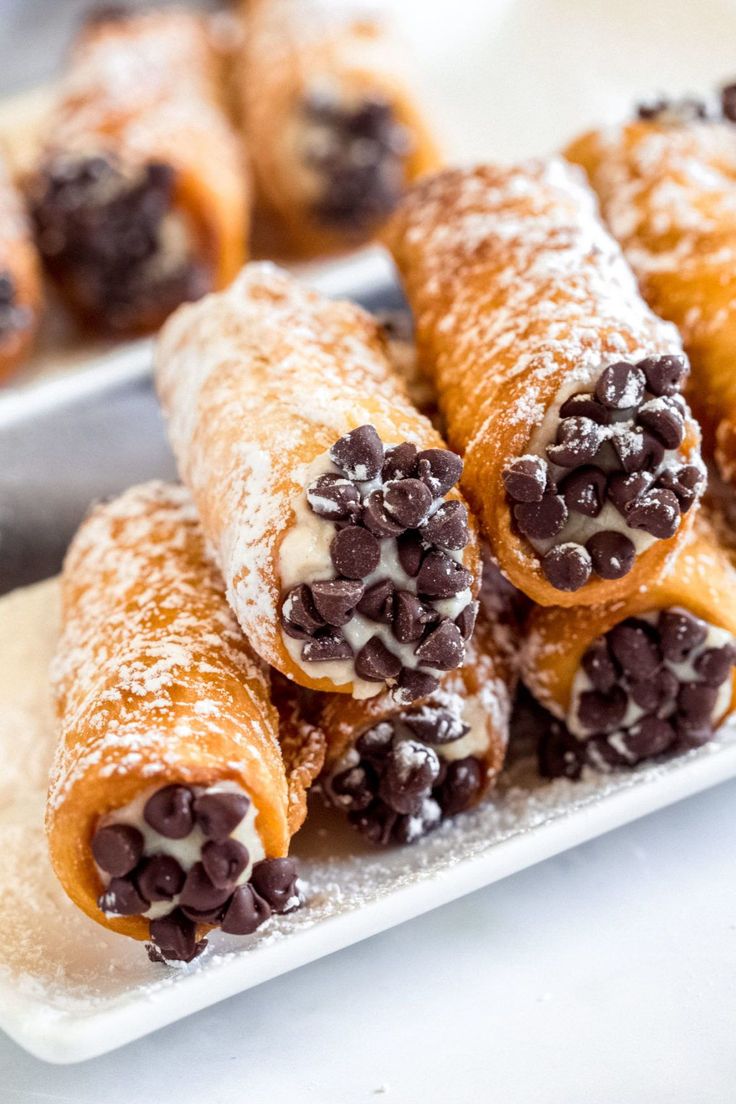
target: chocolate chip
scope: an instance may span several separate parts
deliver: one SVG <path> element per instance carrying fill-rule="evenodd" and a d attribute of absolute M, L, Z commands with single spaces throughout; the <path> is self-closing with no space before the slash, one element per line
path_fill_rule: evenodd
<path fill-rule="evenodd" d="M 249 859 L 248 849 L 240 841 L 231 838 L 210 839 L 203 847 L 201 854 L 203 868 L 207 876 L 215 888 L 220 889 L 232 886 L 247 867 Z"/>
<path fill-rule="evenodd" d="M 229 902 L 226 901 L 225 904 L 209 910 L 197 910 L 184 905 L 181 910 L 186 916 L 197 924 L 208 924 L 219 925 Z"/>
<path fill-rule="evenodd" d="M 216 839 L 223 839 L 229 836 L 245 817 L 250 806 L 250 799 L 244 793 L 222 792 L 204 792 L 194 798 L 194 817 L 206 837 Z"/>
<path fill-rule="evenodd" d="M 367 810 L 348 813 L 348 820 L 359 832 L 376 845 L 387 845 L 390 841 L 393 830 L 398 818 L 398 814 L 387 806 L 381 799 L 376 799 Z"/>
<path fill-rule="evenodd" d="M 704 683 L 710 686 L 719 687 L 729 676 L 736 659 L 736 649 L 732 643 L 720 647 L 710 648 L 703 651 L 694 661 L 694 669 Z"/>
<path fill-rule="evenodd" d="M 439 685 L 438 679 L 434 676 L 422 671 L 404 667 L 399 675 L 397 687 L 394 691 L 394 697 L 399 704 L 406 705 L 429 696 L 436 691 Z"/>
<path fill-rule="evenodd" d="M 693 97 L 684 97 L 679 100 L 670 100 L 663 97 L 647 103 L 638 104 L 637 112 L 639 119 L 647 121 L 655 121 L 665 123 L 669 125 L 680 125 L 706 118 L 708 114 L 706 104 L 702 101 Z"/>
<path fill-rule="evenodd" d="M 583 745 L 573 737 L 561 723 L 551 719 L 548 731 L 541 733 L 537 747 L 537 759 L 539 772 L 542 777 L 551 779 L 564 777 L 573 780 L 579 779 L 582 773 L 583 757 Z"/>
<path fill-rule="evenodd" d="M 603 507 L 606 492 L 607 480 L 605 473 L 594 466 L 586 465 L 570 473 L 559 484 L 558 489 L 563 496 L 566 506 L 570 512 L 576 512 L 592 518 L 598 517 Z"/>
<path fill-rule="evenodd" d="M 375 773 L 369 765 L 361 763 L 333 775 L 329 782 L 329 790 L 332 795 L 337 797 L 337 803 L 342 809 L 361 811 L 367 808 L 374 799 L 378 781 Z"/>
<path fill-rule="evenodd" d="M 341 520 L 355 517 L 360 509 L 360 496 L 357 489 L 345 476 L 334 473 L 326 473 L 313 482 L 307 489 L 307 501 L 313 512 L 321 517 L 333 520 Z"/>
<path fill-rule="evenodd" d="M 608 498 L 620 513 L 625 517 L 629 506 L 636 499 L 652 487 L 655 478 L 652 473 L 641 471 L 627 475 L 620 472 L 615 472 L 609 476 L 607 491 Z"/>
<path fill-rule="evenodd" d="M 462 462 L 459 456 L 445 449 L 433 448 L 419 452 L 417 456 L 417 473 L 419 477 L 428 487 L 433 496 L 437 498 L 446 494 L 458 481 L 462 472 Z"/>
<path fill-rule="evenodd" d="M 351 479 L 361 482 L 372 480 L 380 473 L 384 458 L 383 445 L 374 427 L 370 425 L 364 425 L 346 434 L 337 441 L 329 451 L 330 459 Z"/>
<path fill-rule="evenodd" d="M 357 675 L 364 680 L 381 682 L 398 677 L 401 667 L 401 660 L 387 649 L 379 636 L 374 636 L 360 649 L 355 658 L 355 670 Z"/>
<path fill-rule="evenodd" d="M 717 688 L 703 683 L 690 682 L 682 685 L 677 699 L 678 713 L 678 723 L 689 730 L 702 730 L 712 728 L 713 722 L 713 711 L 716 704 L 718 692 Z"/>
<path fill-rule="evenodd" d="M 393 830 L 393 839 L 399 844 L 407 845 L 415 842 L 437 827 L 442 819 L 442 813 L 437 802 L 430 798 L 425 798 L 418 812 L 413 815 L 404 815 L 397 817 Z"/>
<path fill-rule="evenodd" d="M 137 883 L 140 891 L 144 898 L 150 902 L 170 900 L 180 892 L 185 880 L 185 873 L 177 860 L 172 856 L 164 854 L 155 854 L 145 861 L 137 876 Z"/>
<path fill-rule="evenodd" d="M 308 585 L 300 584 L 289 592 L 283 604 L 281 622 L 284 631 L 290 636 L 296 639 L 309 639 L 316 631 L 324 626 L 324 622 L 318 613 L 312 599 Z"/>
<path fill-rule="evenodd" d="M 607 642 L 604 637 L 600 637 L 590 646 L 583 656 L 582 661 L 582 667 L 595 689 L 605 694 L 609 693 L 615 685 L 618 678 L 618 668 L 609 651 Z"/>
<path fill-rule="evenodd" d="M 643 530 L 658 539 L 667 539 L 675 533 L 680 521 L 680 509 L 678 501 L 673 492 L 655 488 L 640 496 L 629 509 L 626 516 L 628 525 L 632 528 Z"/>
<path fill-rule="evenodd" d="M 679 408 L 670 400 L 666 397 L 661 397 L 649 401 L 641 406 L 637 414 L 637 422 L 652 433 L 667 449 L 677 449 L 684 439 L 685 431 L 685 421 Z"/>
<path fill-rule="evenodd" d="M 465 548 L 470 539 L 467 509 L 463 503 L 456 501 L 449 501 L 442 504 L 421 529 L 425 539 L 430 543 L 445 549 L 458 550 Z"/>
<path fill-rule="evenodd" d="M 374 621 L 379 623 L 390 624 L 393 618 L 395 592 L 395 588 L 392 582 L 386 579 L 373 584 L 364 594 L 357 605 L 358 612 Z"/>
<path fill-rule="evenodd" d="M 661 648 L 665 659 L 676 664 L 682 663 L 693 650 L 705 641 L 708 631 L 706 623 L 685 610 L 672 607 L 662 611 L 658 616 L 657 626 L 660 636 Z"/>
<path fill-rule="evenodd" d="M 654 470 L 660 465 L 664 456 L 664 448 L 660 441 L 646 430 L 637 427 L 614 434 L 611 439 L 612 446 L 622 468 L 628 474 L 645 470 Z"/>
<path fill-rule="evenodd" d="M 590 578 L 592 567 L 592 562 L 589 554 L 585 548 L 573 542 L 565 542 L 550 549 L 543 557 L 540 564 L 542 572 L 546 578 L 555 589 L 566 591 L 575 591 L 581 588 Z"/>
<path fill-rule="evenodd" d="M 223 905 L 227 899 L 232 887 L 226 888 L 215 886 L 208 876 L 202 862 L 196 862 L 187 873 L 186 880 L 181 891 L 180 904 L 199 911 L 204 911 L 217 908 Z"/>
<path fill-rule="evenodd" d="M 431 492 L 424 482 L 418 479 L 407 478 L 394 481 L 386 485 L 384 489 L 384 509 L 404 528 L 416 528 L 425 521 L 433 500 Z"/>
<path fill-rule="evenodd" d="M 312 599 L 319 614 L 328 625 L 338 627 L 344 625 L 352 618 L 355 608 L 364 591 L 363 583 L 347 579 L 336 579 L 313 582 L 311 586 Z"/>
<path fill-rule="evenodd" d="M 634 758 L 626 749 L 621 734 L 617 734 L 617 747 L 613 746 L 608 735 L 600 735 L 591 737 L 582 743 L 582 752 L 586 762 L 596 770 L 605 771 L 629 767 L 633 764 Z"/>
<path fill-rule="evenodd" d="M 450 762 L 445 778 L 437 794 L 437 799 L 445 817 L 452 817 L 467 809 L 479 796 L 484 784 L 484 765 L 476 758 L 472 756 Z"/>
<path fill-rule="evenodd" d="M 331 543 L 330 554 L 335 569 L 343 576 L 349 579 L 361 579 L 372 573 L 378 566 L 381 557 L 380 546 L 374 535 L 363 528 L 350 526 L 336 533 Z"/>
<path fill-rule="evenodd" d="M 626 712 L 628 701 L 627 693 L 617 684 L 606 694 L 596 690 L 586 691 L 580 694 L 577 713 L 580 723 L 589 731 L 595 733 L 609 733 L 615 731 L 620 724 Z"/>
<path fill-rule="evenodd" d="M 545 540 L 555 536 L 563 529 L 568 517 L 567 507 L 562 496 L 554 494 L 546 494 L 539 503 L 521 503 L 514 506 L 513 511 L 518 527 L 524 536 L 531 540 Z"/>
<path fill-rule="evenodd" d="M 684 356 L 676 355 L 663 355 L 665 356 L 647 358 L 639 362 L 638 367 L 644 372 L 649 391 L 656 396 L 671 395 L 679 391 L 687 373 L 687 362 Z"/>
<path fill-rule="evenodd" d="M 363 509 L 362 516 L 362 522 L 378 539 L 393 538 L 403 533 L 406 527 L 388 513 L 386 508 L 383 490 L 377 489 L 370 494 Z"/>
<path fill-rule="evenodd" d="M 423 561 L 417 579 L 417 588 L 420 593 L 436 598 L 450 598 L 470 587 L 472 580 L 472 575 L 456 560 L 440 551 L 430 551 Z"/>
<path fill-rule="evenodd" d="M 147 824 L 165 838 L 174 839 L 185 838 L 192 830 L 194 821 L 192 792 L 187 787 L 176 785 L 168 785 L 158 790 L 149 798 L 144 807 L 143 816 Z"/>
<path fill-rule="evenodd" d="M 92 839 L 91 848 L 96 863 L 105 873 L 121 878 L 135 868 L 143 852 L 144 841 L 141 833 L 133 826 L 121 824 L 112 824 L 98 829 Z"/>
<path fill-rule="evenodd" d="M 696 465 L 689 464 L 676 468 L 665 468 L 660 474 L 657 481 L 658 487 L 673 491 L 680 505 L 681 512 L 686 513 L 696 500 L 701 488 L 705 482 L 705 473 Z"/>
<path fill-rule="evenodd" d="M 398 558 L 402 568 L 408 576 L 413 578 L 417 576 L 421 567 L 424 551 L 421 538 L 418 533 L 410 531 L 399 537 L 397 543 Z"/>
<path fill-rule="evenodd" d="M 460 630 L 461 634 L 466 641 L 471 639 L 475 625 L 480 604 L 476 601 L 470 601 L 455 619 L 455 623 Z"/>
<path fill-rule="evenodd" d="M 439 626 L 431 631 L 426 638 L 415 650 L 415 654 L 422 665 L 438 670 L 451 670 L 460 666 L 464 660 L 465 652 L 465 643 L 458 627 L 452 622 L 446 619 L 441 622 Z"/>
<path fill-rule="evenodd" d="M 636 550 L 632 541 L 623 534 L 613 530 L 604 530 L 593 535 L 586 543 L 586 548 L 590 555 L 593 569 L 601 578 L 608 580 L 623 578 L 633 567 L 636 556 Z"/>
<path fill-rule="evenodd" d="M 559 422 L 555 444 L 547 447 L 546 454 L 551 462 L 563 467 L 572 467 L 589 462 L 594 458 L 602 442 L 601 427 L 589 418 L 581 417 L 568 417 Z"/>
<path fill-rule="evenodd" d="M 247 883 L 236 888 L 221 923 L 221 930 L 227 934 L 242 935 L 251 934 L 271 917 L 271 910 L 267 902 L 263 900 L 250 884 Z"/>
<path fill-rule="evenodd" d="M 547 465 L 541 457 L 533 456 L 524 456 L 516 459 L 504 470 L 502 476 L 506 492 L 515 502 L 531 503 L 541 501 L 547 484 Z"/>
<path fill-rule="evenodd" d="M 396 597 L 395 612 L 393 623 L 393 633 L 397 641 L 402 644 L 409 643 L 420 639 L 427 625 L 439 620 L 439 614 L 432 607 L 425 604 L 414 595 L 405 591 L 399 591 Z"/>
<path fill-rule="evenodd" d="M 430 745 L 440 745 L 453 742 L 465 736 L 470 730 L 470 726 L 464 723 L 462 719 L 458 714 L 447 709 L 431 706 L 424 706 L 416 711 L 402 715 L 401 719 L 417 738 Z"/>
<path fill-rule="evenodd" d="M 644 396 L 646 384 L 645 375 L 641 368 L 624 362 L 617 362 L 604 369 L 597 382 L 595 390 L 596 398 L 606 407 L 613 410 L 627 410 L 637 407 L 641 402 Z"/>
<path fill-rule="evenodd" d="M 637 706 L 647 713 L 656 713 L 674 701 L 679 689 L 679 680 L 666 666 L 657 671 L 640 679 L 632 678 L 629 687 L 630 696 Z"/>
<path fill-rule="evenodd" d="M 608 634 L 608 642 L 611 653 L 625 673 L 635 679 L 639 679 L 651 676 L 661 667 L 662 657 L 652 628 L 644 622 L 629 619 L 615 626 Z"/>
<path fill-rule="evenodd" d="M 280 913 L 297 897 L 297 865 L 293 859 L 285 858 L 263 859 L 254 865 L 251 877 L 251 882 L 256 891 L 267 903 L 273 912 Z"/>
<path fill-rule="evenodd" d="M 387 720 L 378 723 L 363 733 L 356 742 L 356 748 L 362 757 L 377 760 L 383 760 L 394 738 L 395 728 L 392 720 Z"/>
<path fill-rule="evenodd" d="M 588 418 L 600 425 L 609 425 L 611 418 L 609 410 L 600 403 L 592 393 L 578 393 L 567 399 L 560 408 L 559 414 L 561 418 L 576 417 L 583 417 Z"/>
<path fill-rule="evenodd" d="M 433 784 L 439 773 L 439 763 L 436 752 L 421 742 L 411 739 L 404 739 L 394 744 L 392 751 L 388 755 L 385 770 L 380 782 L 379 795 L 391 809 L 401 814 L 415 814 L 419 812 L 423 799 L 429 796 Z"/>
<path fill-rule="evenodd" d="M 623 737 L 626 747 L 637 760 L 658 756 L 668 750 L 674 742 L 676 733 L 672 725 L 666 720 L 653 716 L 647 716 L 631 728 Z"/>
<path fill-rule="evenodd" d="M 724 117 L 730 121 L 736 121 L 736 84 L 730 84 L 723 87 L 721 91 L 721 109 Z"/>
<path fill-rule="evenodd" d="M 165 960 L 189 962 L 204 950 L 207 941 L 196 942 L 196 927 L 194 922 L 184 915 L 182 911 L 178 909 L 168 915 L 151 921 L 149 927 L 151 939 Z"/>
<path fill-rule="evenodd" d="M 309 662 L 327 662 L 352 658 L 353 651 L 349 643 L 336 633 L 329 633 L 304 643 L 301 654 L 302 659 Z"/>
<path fill-rule="evenodd" d="M 150 904 L 144 898 L 134 882 L 131 875 L 123 877 L 112 877 L 105 890 L 98 899 L 98 906 L 106 915 L 117 915 L 121 916 L 140 915 L 146 912 Z"/>
<path fill-rule="evenodd" d="M 413 476 L 416 470 L 416 463 L 418 451 L 415 445 L 407 442 L 402 444 L 387 448 L 381 474 L 384 483 L 397 479 L 403 479 Z"/>

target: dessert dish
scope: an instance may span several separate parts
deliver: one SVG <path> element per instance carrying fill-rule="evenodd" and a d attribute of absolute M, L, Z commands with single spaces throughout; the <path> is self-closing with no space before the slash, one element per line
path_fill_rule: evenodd
<path fill-rule="evenodd" d="M 540 755 L 543 773 L 577 775 L 583 763 L 602 769 L 630 767 L 644 759 L 702 746 L 736 706 L 736 605 L 736 572 L 709 525 L 701 518 L 669 570 L 627 599 L 593 607 L 569 609 L 537 607 L 530 615 L 527 638 L 522 653 L 522 677 L 535 696 L 562 724 L 551 724 L 542 737 Z"/>
<path fill-rule="evenodd" d="M 180 9 L 142 13 L 110 12 L 88 21 L 77 42 L 47 127 L 39 159 L 25 182 L 39 247 L 46 264 L 68 302 L 97 326 L 129 332 L 156 328 L 177 304 L 227 284 L 243 263 L 248 223 L 248 188 L 241 145 L 225 114 L 222 65 L 208 38 L 207 24 L 196 13 Z"/>
<path fill-rule="evenodd" d="M 407 81 L 401 76 L 406 65 L 380 23 L 331 10 L 320 0 L 250 0 L 245 6 L 246 24 L 238 77 L 245 126 L 259 200 L 288 234 L 289 245 L 298 252 L 312 254 L 346 248 L 371 238 L 393 209 L 404 187 L 421 173 L 437 166 L 439 159 L 434 140 Z"/>
<path fill-rule="evenodd" d="M 227 291 L 180 309 L 162 330 L 156 353 L 157 384 L 180 474 L 190 489 L 227 586 L 228 599 L 252 647 L 270 664 L 304 687 L 370 698 L 389 685 L 402 706 L 434 691 L 442 672 L 461 667 L 474 621 L 479 574 L 477 540 L 464 502 L 455 488 L 463 464 L 411 404 L 389 364 L 376 321 L 353 304 L 328 300 L 269 265 L 249 265 Z"/>
<path fill-rule="evenodd" d="M 690 398 L 722 473 L 732 484 L 736 481 L 736 376 L 732 370 L 736 351 L 736 210 L 733 200 L 733 183 L 736 170 L 736 86 L 723 90 L 721 110 L 714 110 L 698 100 L 666 101 L 640 105 L 637 117 L 620 126 L 589 132 L 571 144 L 564 155 L 584 168 L 599 198 L 603 215 L 615 237 L 619 240 L 638 279 L 643 295 L 657 313 L 678 325 L 692 364 Z"/>
<path fill-rule="evenodd" d="M 434 381 L 450 444 L 465 456 L 462 486 L 505 574 L 519 589 L 541 605 L 575 606 L 626 598 L 657 577 L 688 534 L 705 478 L 699 451 L 699 431 L 680 392 L 688 369 L 675 327 L 657 318 L 643 301 L 619 248 L 597 219 L 594 198 L 579 172 L 556 158 L 500 168 L 490 166 L 443 171 L 412 187 L 385 232 L 414 312 L 421 362 Z"/>
<path fill-rule="evenodd" d="M 53 669 L 60 735 L 49 787 L 46 822 L 52 864 L 67 895 L 91 918 L 113 930 L 149 943 L 153 960 L 188 961 L 204 950 L 206 930 L 216 926 L 231 934 L 249 935 L 272 914 L 298 905 L 295 864 L 287 856 L 290 838 L 306 816 L 305 789 L 322 764 L 314 729 L 300 748 L 292 730 L 283 748 L 279 745 L 277 713 L 271 701 L 268 672 L 252 651 L 229 610 L 219 576 L 206 557 L 203 536 L 185 489 L 156 482 L 136 487 L 92 513 L 69 548 L 62 580 L 62 632 Z"/>
<path fill-rule="evenodd" d="M 0 154 L 0 380 L 12 371 L 28 353 L 37 330 L 42 303 L 42 295 L 39 260 L 21 198 L 11 180 L 3 159 Z"/>

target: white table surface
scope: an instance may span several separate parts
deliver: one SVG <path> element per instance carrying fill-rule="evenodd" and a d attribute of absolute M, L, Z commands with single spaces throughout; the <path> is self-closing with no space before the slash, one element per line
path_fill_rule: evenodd
<path fill-rule="evenodd" d="M 384 1099 L 389 1104 L 462 1104 L 466 1101 L 556 1104 L 734 1104 L 736 1079 L 736 782 L 731 782 L 585 845 L 427 915 L 233 999 L 109 1055 L 75 1067 L 48 1067 L 0 1036 L 0 1100 L 5 1104 L 129 1104 L 133 1101 L 185 1104 L 259 1104 L 274 1101 L 350 1104 Z"/>

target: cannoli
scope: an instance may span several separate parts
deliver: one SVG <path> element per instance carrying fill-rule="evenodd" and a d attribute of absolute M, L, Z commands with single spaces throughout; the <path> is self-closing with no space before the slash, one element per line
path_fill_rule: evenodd
<path fill-rule="evenodd" d="M 707 112 L 706 105 L 692 100 L 641 105 L 638 118 L 621 126 L 588 133 L 567 148 L 566 157 L 584 167 L 600 200 L 602 213 L 615 237 L 619 240 L 638 279 L 642 293 L 656 312 L 678 325 L 692 365 L 690 396 L 693 408 L 702 423 L 706 442 L 713 451 L 722 473 L 732 483 L 736 482 L 736 374 L 733 369 L 736 352 L 736 208 L 733 197 L 736 168 L 736 86 L 724 90 L 722 116 Z"/>
<path fill-rule="evenodd" d="M 144 330 L 156 327 L 179 303 L 225 285 L 243 264 L 248 222 L 248 188 L 240 142 L 227 119 L 223 99 L 221 60 L 212 48 L 205 19 L 182 9 L 102 16 L 87 23 L 77 43 L 35 167 L 26 184 L 41 254 L 68 301 L 92 322 L 118 330 Z"/>
<path fill-rule="evenodd" d="M 229 600 L 249 641 L 261 657 L 292 680 L 316 690 L 372 697 L 389 684 L 403 704 L 433 692 L 441 672 L 461 667 L 474 620 L 478 570 L 477 544 L 467 508 L 454 487 L 463 465 L 409 401 L 398 378 L 391 371 L 375 320 L 353 304 L 328 300 L 268 264 L 249 265 L 227 291 L 180 309 L 162 330 L 156 354 L 157 382 L 181 476 L 191 489 L 208 540 L 225 578 Z"/>
<path fill-rule="evenodd" d="M 352 246 L 372 237 L 393 208 L 407 183 L 439 164 L 438 152 L 427 124 L 402 73 L 406 66 L 380 23 L 327 10 L 322 0 L 256 0 L 247 4 L 246 30 L 239 75 L 245 126 L 259 200 L 288 234 L 290 246 L 303 253 L 320 253 Z"/>
<path fill-rule="evenodd" d="M 605 769 L 631 766 L 649 757 L 700 746 L 711 738 L 717 725 L 736 707 L 734 664 L 736 660 L 736 572 L 708 525 L 700 519 L 668 572 L 625 600 L 584 609 L 538 608 L 532 612 L 521 660 L 523 679 L 535 696 L 563 725 L 553 726 L 543 739 L 541 758 L 546 774 L 571 774 L 582 763 Z"/>
<path fill-rule="evenodd" d="M 287 856 L 290 837 L 303 818 L 305 786 L 321 764 L 313 733 L 300 751 L 291 735 L 288 765 L 279 746 L 277 713 L 271 701 L 267 671 L 251 650 L 227 606 L 220 577 L 205 555 L 203 538 L 190 500 L 183 488 L 154 482 L 132 489 L 113 502 L 97 508 L 78 533 L 66 558 L 62 582 L 62 632 L 53 671 L 61 734 L 51 776 L 46 819 L 51 859 L 66 893 L 86 914 L 110 929 L 150 943 L 152 958 L 188 961 L 203 950 L 206 930 L 212 926 L 234 934 L 249 934 L 272 914 L 296 905 L 295 864 Z"/>
<path fill-rule="evenodd" d="M 12 183 L 1 155 L 0 156 L 0 380 L 9 373 L 26 355 L 33 341 L 38 324 L 42 298 L 40 272 L 37 253 L 20 197 Z"/>
<path fill-rule="evenodd" d="M 675 328 L 655 317 L 641 298 L 619 249 L 597 220 L 593 197 L 578 172 L 555 158 L 502 169 L 493 167 L 446 171 L 416 185 L 401 204 L 386 234 L 400 269 L 415 316 L 420 356 L 435 383 L 450 445 L 464 455 L 463 488 L 504 572 L 517 587 L 539 604 L 571 606 L 624 597 L 658 575 L 687 534 L 704 480 L 697 427 L 680 392 L 687 367 Z"/>

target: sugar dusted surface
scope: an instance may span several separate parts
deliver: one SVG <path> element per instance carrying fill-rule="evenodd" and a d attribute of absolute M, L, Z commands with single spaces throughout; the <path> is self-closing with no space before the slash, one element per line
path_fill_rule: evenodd
<path fill-rule="evenodd" d="M 686 771 L 688 762 L 717 754 L 734 741 L 725 735 L 685 760 L 620 775 L 587 775 L 581 783 L 540 784 L 523 757 L 509 767 L 494 798 L 410 848 L 377 853 L 341 824 L 341 818 L 315 807 L 307 829 L 296 838 L 294 852 L 302 857 L 306 904 L 301 910 L 273 919 L 247 941 L 217 935 L 205 957 L 182 969 L 168 970 L 149 963 L 139 944 L 104 930 L 76 910 L 54 879 L 48 860 L 42 826 L 45 779 L 54 741 L 47 668 L 57 638 L 58 584 L 53 580 L 7 596 L 0 604 L 0 617 L 5 630 L 0 641 L 0 747 L 5 765 L 0 785 L 0 919 L 4 936 L 0 949 L 0 990 L 34 1003 L 34 1011 L 48 1027 L 69 1016 L 80 1017 L 139 1001 L 142 1007 L 169 988 L 179 986 L 182 1013 L 187 1010 L 181 988 L 191 974 L 215 974 L 231 967 L 235 959 L 258 954 L 329 919 L 354 913 L 400 889 L 432 879 L 514 837 L 537 832 L 542 842 L 546 825 L 577 814 L 622 789 L 654 784 L 669 772 Z"/>

